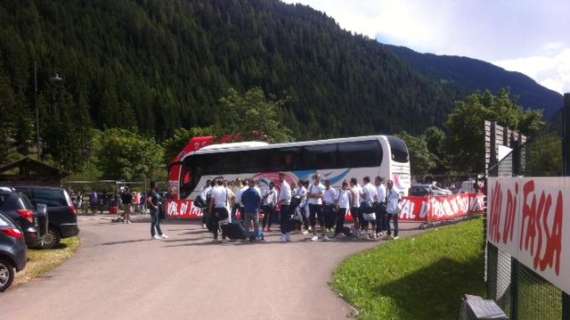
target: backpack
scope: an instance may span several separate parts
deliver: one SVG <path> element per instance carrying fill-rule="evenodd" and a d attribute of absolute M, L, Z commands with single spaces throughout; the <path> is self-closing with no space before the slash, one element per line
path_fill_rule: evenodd
<path fill-rule="evenodd" d="M 198 196 L 194 201 L 194 206 L 195 206 L 202 209 L 208 207 L 201 196 Z"/>

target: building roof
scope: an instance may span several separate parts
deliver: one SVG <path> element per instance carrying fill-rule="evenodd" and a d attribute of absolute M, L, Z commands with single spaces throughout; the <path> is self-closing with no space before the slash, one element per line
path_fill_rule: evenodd
<path fill-rule="evenodd" d="M 17 181 L 25 180 L 32 181 L 36 179 L 41 180 L 52 180 L 56 179 L 59 180 L 69 175 L 69 173 L 52 165 L 27 157 L 26 157 L 1 167 L 0 168 L 0 180 L 4 181 L 9 180 L 19 180 Z"/>

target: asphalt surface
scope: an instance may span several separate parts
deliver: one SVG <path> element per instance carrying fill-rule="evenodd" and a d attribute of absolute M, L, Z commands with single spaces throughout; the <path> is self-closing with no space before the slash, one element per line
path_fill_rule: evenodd
<path fill-rule="evenodd" d="M 346 257 L 359 251 L 379 245 L 384 242 L 358 241 L 346 241 L 310 242 L 301 234 L 293 235 L 293 242 L 284 244 L 279 242 L 279 235 L 276 231 L 266 236 L 266 242 L 253 244 L 238 242 L 212 244 L 211 235 L 196 224 L 184 223 L 163 224 L 163 231 L 171 237 L 167 240 L 150 240 L 149 224 L 143 222 L 131 224 L 113 224 L 108 217 L 80 217 L 81 246 L 77 254 L 60 267 L 41 278 L 13 288 L 0 295 L 0 319 L 33 320 L 98 319 L 294 319 L 345 319 L 353 315 L 353 309 L 334 293 L 328 285 L 335 267 Z M 402 232 L 403 236 L 414 234 L 418 231 Z"/>

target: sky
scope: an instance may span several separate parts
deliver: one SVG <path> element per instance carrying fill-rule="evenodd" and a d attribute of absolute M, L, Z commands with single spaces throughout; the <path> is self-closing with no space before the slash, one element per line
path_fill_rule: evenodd
<path fill-rule="evenodd" d="M 383 43 L 405 46 L 420 52 L 465 56 L 490 62 L 509 70 L 522 72 L 544 86 L 560 93 L 570 92 L 570 0 L 395 0 L 282 0 L 287 3 L 301 3 L 323 12 L 335 19 L 342 28 L 376 39 Z"/>

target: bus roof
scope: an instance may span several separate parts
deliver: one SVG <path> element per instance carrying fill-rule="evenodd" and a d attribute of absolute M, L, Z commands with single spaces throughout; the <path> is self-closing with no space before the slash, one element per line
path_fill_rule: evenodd
<path fill-rule="evenodd" d="M 265 146 L 270 145 L 266 142 L 256 141 L 245 141 L 247 142 L 226 143 L 209 145 L 200 149 L 200 151 L 206 151 L 210 150 L 221 151 L 226 151 L 234 149 L 238 149 L 243 150 L 241 149 L 249 148 Z"/>
<path fill-rule="evenodd" d="M 345 142 L 353 142 L 371 140 L 378 140 L 383 137 L 388 137 L 385 135 L 372 135 L 368 136 L 365 136 L 342 138 L 296 142 L 272 144 L 256 142 L 245 142 L 224 144 L 212 145 L 201 149 L 193 153 L 188 155 L 189 156 L 193 154 L 206 154 L 229 151 L 230 152 L 234 151 L 257 150 L 272 149 L 277 148 L 292 147 L 314 145 Z M 229 147 L 221 147 L 226 145 L 233 145 Z M 252 145 L 251 143 L 256 143 Z"/>

